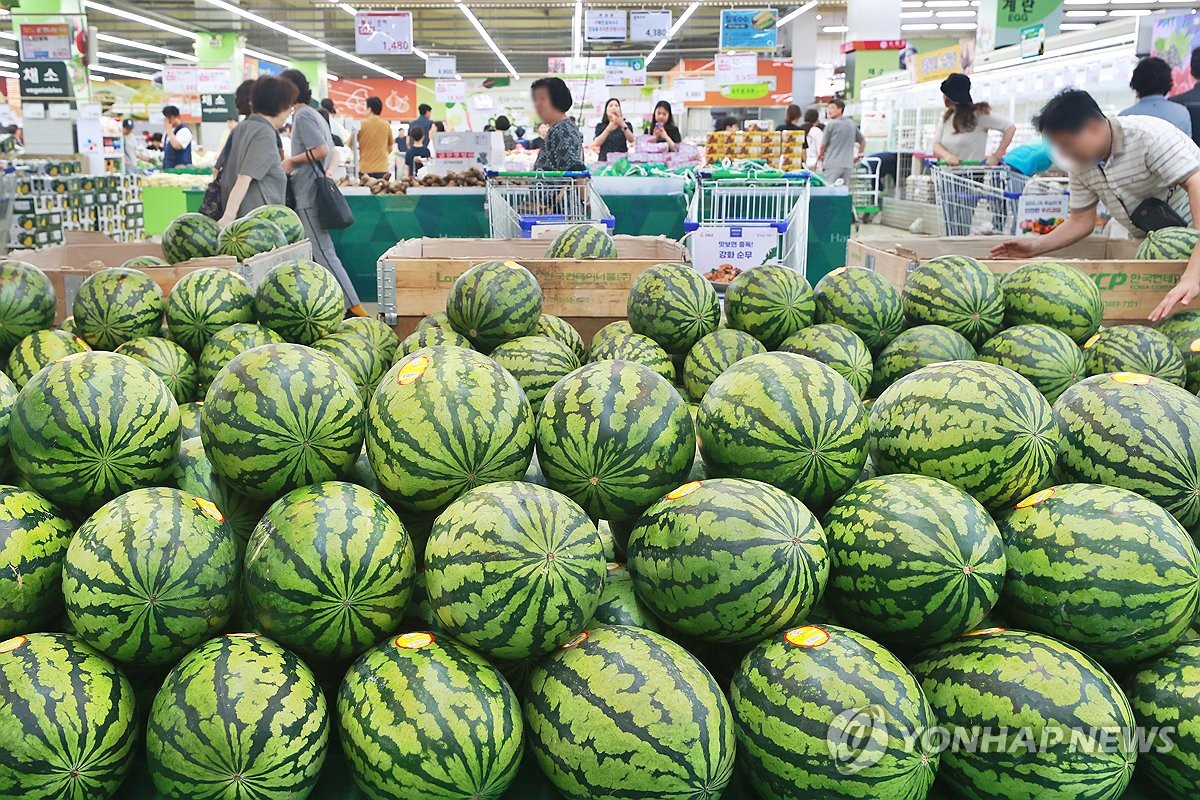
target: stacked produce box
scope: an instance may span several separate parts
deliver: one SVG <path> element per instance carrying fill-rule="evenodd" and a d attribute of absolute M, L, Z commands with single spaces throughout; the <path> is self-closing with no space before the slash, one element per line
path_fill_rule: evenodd
<path fill-rule="evenodd" d="M 139 241 L 144 238 L 144 218 L 137 176 L 110 174 L 97 176 L 78 174 L 78 162 L 39 161 L 16 165 L 18 173 L 8 245 L 14 249 L 35 248 L 63 243 L 65 231 L 99 231 L 119 241 Z"/>

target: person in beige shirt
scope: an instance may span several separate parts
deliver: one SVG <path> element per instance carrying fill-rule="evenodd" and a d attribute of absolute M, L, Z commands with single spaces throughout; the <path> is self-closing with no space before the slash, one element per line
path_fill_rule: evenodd
<path fill-rule="evenodd" d="M 359 172 L 373 178 L 387 178 L 390 174 L 390 155 L 395 142 L 389 123 L 381 118 L 382 102 L 379 97 L 368 97 L 366 102 L 369 112 L 368 116 L 362 123 L 357 136 L 359 148 Z"/>
<path fill-rule="evenodd" d="M 1011 121 L 993 112 L 987 103 L 975 103 L 971 95 L 971 80 L 963 73 L 954 73 L 945 79 L 941 85 L 946 110 L 935 134 L 933 145 L 934 154 L 941 160 L 952 166 L 957 166 L 964 162 L 983 162 L 990 166 L 998 166 L 1015 134 L 1016 128 Z M 992 130 L 1002 131 L 1001 142 L 991 154 L 987 153 L 988 132 Z"/>

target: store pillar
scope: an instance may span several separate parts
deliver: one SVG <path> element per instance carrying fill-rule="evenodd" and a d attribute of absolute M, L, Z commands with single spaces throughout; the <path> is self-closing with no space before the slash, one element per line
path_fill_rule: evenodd
<path fill-rule="evenodd" d="M 790 50 L 792 58 L 792 92 L 793 102 L 804 108 L 813 103 L 815 98 L 817 38 L 819 23 L 815 11 L 800 15 L 790 23 Z"/>
<path fill-rule="evenodd" d="M 901 12 L 902 4 L 896 0 L 847 0 L 847 40 L 886 40 L 899 38 L 901 31 Z"/>
<path fill-rule="evenodd" d="M 245 75 L 245 35 L 235 32 L 198 32 L 199 36 L 194 44 L 198 73 L 197 86 L 199 105 L 197 113 L 201 121 L 199 127 L 199 141 L 206 147 L 214 147 L 221 142 L 229 118 L 237 115 L 232 96 Z"/>

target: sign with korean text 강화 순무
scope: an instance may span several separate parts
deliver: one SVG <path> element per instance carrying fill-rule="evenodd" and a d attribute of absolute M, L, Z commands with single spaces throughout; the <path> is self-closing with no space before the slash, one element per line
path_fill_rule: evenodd
<path fill-rule="evenodd" d="M 190 95 L 198 93 L 198 81 L 197 68 L 193 66 L 187 66 L 165 65 L 162 75 L 162 82 L 163 90 L 166 94 L 173 95 L 181 94 Z"/>
<path fill-rule="evenodd" d="M 644 86 L 646 82 L 646 72 L 645 59 L 639 55 L 635 57 L 607 57 L 605 65 L 605 86 Z"/>
<path fill-rule="evenodd" d="M 457 73 L 457 61 L 456 56 L 438 56 L 430 55 L 426 61 L 425 76 L 431 78 L 454 78 Z"/>
<path fill-rule="evenodd" d="M 445 103 L 465 103 L 467 97 L 466 86 L 466 82 L 462 80 L 446 79 L 440 79 L 435 82 L 435 98 L 436 102 Z"/>
<path fill-rule="evenodd" d="M 657 10 L 655 11 L 631 11 L 629 15 L 629 40 L 634 41 L 658 41 L 668 36 L 673 23 L 671 10 Z"/>
<path fill-rule="evenodd" d="M 719 86 L 725 86 L 747 84 L 753 84 L 758 82 L 758 58 L 756 54 L 750 53 L 746 54 L 720 53 L 714 56 L 714 66 Z"/>
<path fill-rule="evenodd" d="M 20 59 L 25 62 L 67 61 L 73 57 L 73 45 L 72 27 L 69 23 L 55 23 L 19 24 Z"/>
<path fill-rule="evenodd" d="M 776 9 L 722 9 L 721 14 L 719 49 L 723 51 L 746 50 L 773 51 L 777 46 L 777 27 L 778 13 Z"/>
<path fill-rule="evenodd" d="M 693 266 L 702 272 L 707 272 L 724 264 L 730 264 L 742 270 L 762 265 L 765 261 L 777 254 L 779 235 L 777 229 L 769 225 L 729 226 L 700 227 L 693 234 Z"/>
<path fill-rule="evenodd" d="M 407 10 L 393 12 L 361 12 L 355 15 L 355 52 L 359 54 L 390 55 L 413 54 L 413 14 Z"/>
<path fill-rule="evenodd" d="M 622 9 L 590 9 L 585 12 L 585 40 L 590 41 L 624 41 L 627 37 L 627 20 L 626 11 Z"/>
<path fill-rule="evenodd" d="M 205 67 L 198 67 L 196 71 L 196 92 L 200 94 L 228 94 L 234 92 L 232 69 L 228 67 L 219 67 L 215 68 Z"/>

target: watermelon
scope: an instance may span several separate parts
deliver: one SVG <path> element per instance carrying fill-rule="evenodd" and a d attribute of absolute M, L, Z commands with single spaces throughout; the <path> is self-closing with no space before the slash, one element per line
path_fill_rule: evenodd
<path fill-rule="evenodd" d="M 548 486 L 578 502 L 592 518 L 626 523 L 634 520 L 648 507 L 683 481 L 691 469 L 695 453 L 695 433 L 687 406 L 671 384 L 645 366 L 624 361 L 605 361 L 588 364 L 559 381 L 546 396 L 536 426 L 537 456 Z"/>
<path fill-rule="evenodd" d="M 777 349 L 786 338 L 812 324 L 815 311 L 815 299 L 813 290 L 803 275 L 793 268 L 778 264 L 767 264 L 744 271 L 730 283 L 725 293 L 725 310 L 730 328 L 743 331 L 750 334 L 768 349 Z"/>
<path fill-rule="evenodd" d="M 0 371 L 0 480 L 6 479 L 8 475 L 12 470 L 12 460 L 9 455 L 11 411 L 19 390 L 4 373 Z"/>
<path fill-rule="evenodd" d="M 1094 335 L 1082 346 L 1088 375 L 1122 372 L 1131 372 L 1150 375 L 1183 387 L 1186 382 L 1186 370 L 1182 353 L 1168 337 L 1155 329 L 1140 325 L 1121 325 L 1105 329 Z"/>
<path fill-rule="evenodd" d="M 474 266 L 458 277 L 450 289 L 446 307 L 446 315 L 453 329 L 467 338 L 481 351 L 488 352 L 503 342 L 535 333 L 542 306 L 542 291 L 535 276 L 516 261 L 488 261 Z"/>
<path fill-rule="evenodd" d="M 400 341 L 393 329 L 380 319 L 372 317 L 360 317 L 352 316 L 342 321 L 337 332 L 352 333 L 365 339 L 387 364 L 393 363 Z"/>
<path fill-rule="evenodd" d="M 472 344 L 466 337 L 451 329 L 428 326 L 424 328 L 419 328 L 412 334 L 402 340 L 397 348 L 392 362 L 393 366 L 401 361 L 406 359 L 418 350 L 428 347 L 441 346 L 454 346 L 472 350 Z"/>
<path fill-rule="evenodd" d="M 547 252 L 546 259 L 612 259 L 618 256 L 615 241 L 606 228 L 591 224 L 575 224 L 567 228 L 554 239 Z"/>
<path fill-rule="evenodd" d="M 865 397 L 872 383 L 873 371 L 871 352 L 859 336 L 845 327 L 835 324 L 823 323 L 800 330 L 781 343 L 777 349 L 783 352 L 794 353 L 815 359 L 829 366 L 849 382 L 860 398 Z"/>
<path fill-rule="evenodd" d="M 1099 329 L 1103 316 L 1103 304 L 1098 286 L 1093 279 L 1070 265 L 1058 262 L 1040 261 L 1026 264 L 1006 275 L 1001 282 L 1005 308 L 1004 319 L 1005 327 L 1033 324 L 1045 325 L 1062 332 L 1078 343 L 1084 342 Z"/>
<path fill-rule="evenodd" d="M 232 634 L 206 641 L 171 670 L 153 700 L 146 732 L 147 766 L 154 785 L 164 800 L 194 800 L 205 797 L 287 798 L 306 799 L 314 788 L 326 755 L 330 726 L 325 698 L 309 669 L 294 655 L 267 638 L 251 634 Z"/>
<path fill-rule="evenodd" d="M 1184 261 L 1190 258 L 1200 242 L 1200 230 L 1188 227 L 1169 227 L 1148 233 L 1138 248 L 1136 256 L 1138 260 L 1169 260 Z"/>
<path fill-rule="evenodd" d="M 349 670 L 338 691 L 337 708 L 343 749 L 354 780 L 368 798 L 476 798 L 480 800 L 499 800 L 518 773 L 523 751 L 523 727 L 518 699 L 497 669 L 473 652 L 448 637 L 428 632 L 406 632 L 370 651 Z"/>
<path fill-rule="evenodd" d="M 751 784 L 763 800 L 859 800 L 925 800 L 939 766 L 937 720 L 913 675 L 888 650 L 860 633 L 842 627 L 809 624 L 778 633 L 757 645 L 742 661 L 731 681 L 730 696 L 742 767 Z"/>
<path fill-rule="evenodd" d="M 195 401 L 179 405 L 180 419 L 180 430 L 181 442 L 194 437 L 198 437 L 200 433 L 200 413 L 203 405 L 203 401 Z"/>
<path fill-rule="evenodd" d="M 0 639 L 44 628 L 60 613 L 63 604 L 61 587 L 62 565 L 67 548 L 75 527 L 43 498 L 35 493 L 12 486 L 0 486 Z"/>
<path fill-rule="evenodd" d="M 890 386 L 907 375 L 928 365 L 950 361 L 967 361 L 976 358 L 976 353 L 969 341 L 957 332 L 940 325 L 923 325 L 906 330 L 895 337 L 879 355 L 874 363 L 871 394 L 877 396 Z"/>
<path fill-rule="evenodd" d="M 165 310 L 165 300 L 162 290 L 154 280 L 141 271 L 118 268 L 110 268 L 94 273 L 83 281 L 74 299 L 73 311 L 79 336 L 95 349 L 112 350 L 125 341 L 142 336 L 155 336 L 159 334 Z"/>
<path fill-rule="evenodd" d="M 623 564 L 609 561 L 606 566 L 606 576 L 599 603 L 591 619 L 585 627 L 592 628 L 602 625 L 619 625 L 643 628 L 654 631 L 660 631 L 660 623 L 636 594 L 632 577 Z"/>
<path fill-rule="evenodd" d="M 272 251 L 287 245 L 288 241 L 282 229 L 272 221 L 247 216 L 233 221 L 221 230 L 217 240 L 217 255 L 234 257 L 240 262 L 257 255 Z"/>
<path fill-rule="evenodd" d="M 200 388 L 205 389 L 210 385 L 220 370 L 236 356 L 248 350 L 268 344 L 283 344 L 283 338 L 268 328 L 254 323 L 236 323 L 215 333 L 211 336 L 201 352 L 198 363 L 198 373 Z"/>
<path fill-rule="evenodd" d="M 595 525 L 578 505 L 557 491 L 520 481 L 505 481 L 478 487 L 452 503 L 437 519 L 426 546 L 424 566 L 428 597 L 437 625 L 457 640 L 488 656 L 512 660 L 542 655 L 566 643 L 585 626 L 598 605 L 607 565 Z"/>
<path fill-rule="evenodd" d="M 1156 330 L 1164 335 L 1176 345 L 1184 359 L 1186 376 L 1185 387 L 1192 393 L 1200 392 L 1200 311 L 1191 310 L 1177 313 L 1156 325 Z"/>
<path fill-rule="evenodd" d="M 135 269 L 140 270 L 148 268 L 165 267 L 171 266 L 170 262 L 154 256 L 138 256 L 125 261 L 120 267 L 124 269 Z"/>
<path fill-rule="evenodd" d="M 66 356 L 91 350 L 87 343 L 78 337 L 60 330 L 48 329 L 33 332 L 18 342 L 9 354 L 6 370 L 17 390 L 23 387 L 31 377 L 47 365 Z"/>
<path fill-rule="evenodd" d="M 627 541 L 627 566 L 637 592 L 654 614 L 674 629 L 704 641 L 732 645 L 751 644 L 804 620 L 820 597 L 829 574 L 829 557 L 822 527 L 806 507 L 784 491 L 757 481 L 721 478 L 687 483 L 671 492 L 644 513 Z"/>
<path fill-rule="evenodd" d="M 20 261 L 0 259 L 0 355 L 7 353 L 14 345 L 33 332 L 53 327 L 57 306 L 56 293 L 47 275 L 33 265 Z"/>
<path fill-rule="evenodd" d="M 603 626 L 586 631 L 533 667 L 524 704 L 528 745 L 545 775 L 565 797 L 577 800 L 592 798 L 719 798 L 732 777 L 736 747 L 731 710 L 718 684 L 694 656 L 661 635 L 643 629 L 620 626 Z"/>
<path fill-rule="evenodd" d="M 1138 752 L 1132 738 L 1134 719 L 1128 702 L 1112 678 L 1092 660 L 1072 647 L 1040 634 L 992 628 L 976 631 L 926 651 L 911 666 L 935 715 L 951 739 L 964 742 L 942 752 L 939 778 L 950 795 L 968 800 L 1010 800 L 1014 798 L 1060 798 L 1074 800 L 1109 800 L 1120 797 L 1131 779 Z"/>
<path fill-rule="evenodd" d="M 1085 376 L 1084 354 L 1067 333 L 1041 324 L 1021 324 L 998 333 L 982 345 L 978 352 L 978 360 L 1009 368 L 1030 381 L 1051 404 L 1069 387 Z"/>
<path fill-rule="evenodd" d="M 208 390 L 201 417 L 201 439 L 214 473 L 234 490 L 257 500 L 272 500 L 295 488 L 340 477 L 360 454 L 364 435 L 363 403 L 357 386 L 327 355 L 293 343 L 261 346 L 237 356 L 219 372 Z"/>
<path fill-rule="evenodd" d="M 1068 389 L 1054 404 L 1054 414 L 1063 434 L 1058 469 L 1062 482 L 1100 483 L 1130 490 L 1162 506 L 1193 533 L 1200 525 L 1200 456 L 1196 455 L 1200 436 L 1200 399 L 1175 385 L 1148 376 L 1128 373 L 1090 377 Z"/>
<path fill-rule="evenodd" d="M 703 460 L 710 475 L 739 477 L 763 481 L 787 491 L 813 509 L 822 509 L 857 480 L 867 456 L 867 417 L 855 390 L 833 369 L 813 359 L 790 353 L 765 353 L 740 361 L 715 380 L 701 403 L 696 425 Z"/>
<path fill-rule="evenodd" d="M 957 361 L 925 367 L 903 378 L 881 394 L 871 409 L 872 461 L 881 474 L 911 473 L 940 478 L 964 490 L 989 509 L 998 509 L 1018 501 L 1048 480 L 1061 444 L 1061 434 L 1049 404 L 1030 382 L 1008 368 L 980 362 Z"/>
<path fill-rule="evenodd" d="M 719 329 L 702 337 L 688 353 L 683 370 L 683 384 L 689 398 L 698 403 L 715 380 L 734 364 L 745 358 L 767 352 L 766 348 L 750 334 L 735 329 Z"/>
<path fill-rule="evenodd" d="M 415 569 L 414 547 L 402 522 L 379 496 L 361 487 L 342 482 L 326 482 L 294 490 L 273 504 L 256 528 L 248 545 L 242 589 L 249 614 L 256 628 L 311 663 L 339 663 L 360 655 L 399 626 L 409 601 Z"/>
<path fill-rule="evenodd" d="M 392 365 L 379 350 L 372 347 L 360 336 L 352 332 L 338 330 L 333 333 L 318 340 L 311 345 L 315 349 L 328 355 L 352 380 L 359 389 L 364 404 L 368 402 L 379 382 Z"/>
<path fill-rule="evenodd" d="M 265 205 L 254 209 L 245 216 L 249 219 L 263 219 L 275 223 L 284 234 L 285 239 L 288 244 L 294 244 L 306 238 L 306 233 L 302 222 L 298 214 L 289 207 L 282 205 Z"/>
<path fill-rule="evenodd" d="M 505 343 L 492 350 L 491 358 L 513 376 L 521 387 L 535 412 L 539 409 L 545 396 L 556 382 L 580 366 L 575 353 L 566 345 L 541 335 L 522 337 Z"/>
<path fill-rule="evenodd" d="M 420 320 L 415 327 L 416 332 L 428 328 L 440 328 L 444 330 L 450 331 L 454 330 L 445 311 L 440 311 L 427 315 Z"/>
<path fill-rule="evenodd" d="M 538 320 L 535 334 L 553 339 L 567 346 L 575 355 L 581 364 L 587 360 L 587 347 L 578 331 L 568 322 L 560 317 L 550 314 L 542 313 Z"/>
<path fill-rule="evenodd" d="M 173 339 L 191 354 L 198 356 L 211 337 L 219 331 L 231 325 L 252 322 L 254 318 L 254 292 L 240 275 L 226 269 L 206 268 L 185 274 L 175 285 L 166 299 L 166 320 Z"/>
<path fill-rule="evenodd" d="M 178 263 L 196 258 L 212 257 L 219 254 L 219 246 L 220 226 L 216 221 L 202 214 L 196 213 L 186 213 L 177 218 L 167 226 L 162 235 L 162 246 L 165 258 L 172 263 Z"/>
<path fill-rule="evenodd" d="M 910 323 L 943 325 L 961 334 L 975 346 L 982 344 L 1002 327 L 1005 309 L 1003 297 L 999 283 L 990 271 L 977 260 L 968 256 L 942 256 L 926 261 L 909 271 L 902 293 L 904 312 Z"/>
<path fill-rule="evenodd" d="M 73 316 L 67 316 L 57 327 L 58 330 L 70 333 L 73 335 L 77 335 L 74 318 Z"/>
<path fill-rule="evenodd" d="M 95 352 L 75 354 L 48 366 L 32 377 L 13 402 L 10 430 L 12 460 L 31 488 L 59 507 L 90 512 L 119 495 L 139 487 L 159 484 L 166 478 L 179 447 L 179 411 L 165 384 L 148 368 L 130 358 L 112 353 Z"/>
<path fill-rule="evenodd" d="M 878 355 L 904 328 L 904 313 L 901 295 L 887 280 L 872 270 L 858 267 L 841 267 L 830 272 L 820 279 L 814 288 L 815 322 L 838 324 L 858 334 L 874 355 Z"/>
<path fill-rule="evenodd" d="M 364 443 L 364 448 L 362 452 L 348 471 L 345 476 L 346 481 L 370 490 L 376 494 L 380 492 L 379 484 L 367 456 Z"/>
<path fill-rule="evenodd" d="M 196 363 L 190 354 L 177 343 L 156 337 L 141 337 L 124 342 L 115 350 L 119 353 L 128 356 L 150 368 L 162 380 L 177 402 L 181 404 L 192 402 L 195 398 L 197 393 L 198 372 Z"/>
<path fill-rule="evenodd" d="M 613 360 L 640 364 L 651 369 L 670 383 L 674 383 L 676 375 L 675 365 L 670 355 L 651 338 L 640 334 L 630 334 L 619 337 L 611 337 L 593 347 L 590 353 L 590 362 L 613 361 Z"/>
<path fill-rule="evenodd" d="M 1157 789 L 1175 800 L 1186 800 L 1194 795 L 1196 786 L 1200 785 L 1200 735 L 1195 722 L 1200 718 L 1200 641 L 1193 639 L 1178 644 L 1153 661 L 1142 665 L 1128 686 L 1130 703 L 1139 726 L 1148 733 L 1148 747 L 1142 751 L 1139 761 L 1139 775 L 1147 776 Z"/>
<path fill-rule="evenodd" d="M 11 798 L 62 798 L 66 800 L 106 800 L 115 796 L 133 762 L 138 736 L 133 686 L 112 663 L 72 636 L 53 633 L 34 633 L 0 642 L 0 732 L 4 747 L 0 755 L 0 795 Z"/>
<path fill-rule="evenodd" d="M 693 267 L 682 264 L 667 263 L 655 265 L 639 275 L 632 284 L 627 303 L 628 321 L 634 333 L 645 335 L 656 341 L 667 352 L 673 354 L 685 354 L 705 335 L 717 329 L 721 312 L 719 298 L 711 283 Z"/>
<path fill-rule="evenodd" d="M 275 331 L 287 341 L 309 345 L 337 330 L 346 312 L 346 297 L 333 274 L 317 262 L 305 260 L 292 260 L 274 267 L 260 283 L 255 294 L 254 305 L 255 315 L 260 324 Z"/>
<path fill-rule="evenodd" d="M 265 504 L 236 493 L 213 474 L 212 467 L 203 449 L 202 441 L 197 433 L 181 443 L 178 455 L 171 470 L 167 483 L 189 494 L 198 496 L 212 502 L 221 513 L 234 536 L 240 553 L 244 552 L 246 544 L 255 527 L 267 509 Z M 238 565 L 242 564 L 239 556 Z"/>
<path fill-rule="evenodd" d="M 1122 669 L 1163 652 L 1183 635 L 1200 609 L 1200 556 L 1188 532 L 1168 513 L 1150 501 L 1124 489 L 1088 484 L 1065 484 L 1033 494 L 999 519 L 1006 547 L 1008 572 L 1003 601 L 1004 619 L 1022 627 L 1043 632 L 1080 649 L 1111 668 Z"/>
<path fill-rule="evenodd" d="M 976 627 L 995 606 L 1005 579 L 1005 548 L 998 528 L 982 505 L 959 488 L 936 478 L 900 474 L 861 481 L 836 501 L 823 519 L 830 548 L 831 572 L 827 601 L 829 606 L 853 621 L 856 629 L 892 647 L 917 648 L 938 644 Z"/>
<path fill-rule="evenodd" d="M 440 510 L 474 486 L 498 481 L 519 480 L 527 470 L 533 447 L 533 413 L 517 381 L 493 361 L 476 352 L 458 347 L 436 346 L 419 350 L 391 369 L 367 405 L 367 454 L 384 496 L 403 512 L 430 512 Z"/>
<path fill-rule="evenodd" d="M 594 335 L 590 343 L 590 350 L 594 350 L 604 342 L 611 338 L 621 338 L 634 332 L 630 324 L 627 320 L 618 320 L 606 324 L 599 329 Z"/>

